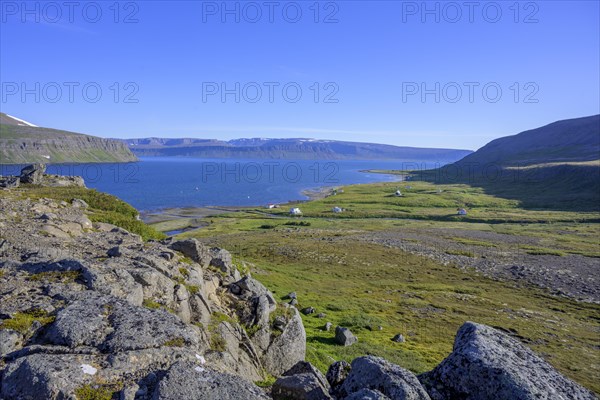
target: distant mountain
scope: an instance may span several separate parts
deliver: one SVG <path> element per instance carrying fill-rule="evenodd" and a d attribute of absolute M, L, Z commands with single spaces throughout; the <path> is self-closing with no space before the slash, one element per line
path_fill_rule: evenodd
<path fill-rule="evenodd" d="M 46 163 L 83 163 L 106 162 L 126 162 L 137 161 L 135 155 L 120 141 L 53 129 L 38 127 L 28 122 L 0 112 L 0 164 L 15 164 L 41 162 Z"/>
<path fill-rule="evenodd" d="M 278 159 L 354 159 L 409 160 L 413 161 L 422 160 L 445 162 L 453 162 L 473 152 L 468 150 L 403 147 L 379 144 L 297 138 L 285 139 L 267 139 L 257 138 L 223 141 L 212 139 L 197 139 L 183 138 L 179 139 L 159 138 L 147 138 L 143 139 L 130 139 L 124 140 L 136 156 L 175 156 L 213 158 L 255 158 Z"/>
<path fill-rule="evenodd" d="M 600 115 L 559 121 L 548 125 L 511 136 L 496 139 L 475 152 L 454 163 L 432 171 L 418 172 L 415 177 L 441 183 L 465 183 L 484 188 L 486 192 L 503 197 L 517 199 L 526 207 L 566 210 L 577 210 L 600 211 Z"/>

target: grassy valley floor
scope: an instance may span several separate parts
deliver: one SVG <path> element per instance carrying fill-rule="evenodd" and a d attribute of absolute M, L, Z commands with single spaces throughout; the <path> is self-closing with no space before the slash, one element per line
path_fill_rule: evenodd
<path fill-rule="evenodd" d="M 569 377 L 600 393 L 600 292 L 597 278 L 600 261 L 600 215 L 596 213 L 567 212 L 523 209 L 518 202 L 484 194 L 482 189 L 461 185 L 436 185 L 420 182 L 396 182 L 345 187 L 338 194 L 299 205 L 303 217 L 289 217 L 287 207 L 271 210 L 257 208 L 226 210 L 204 214 L 185 209 L 155 222 L 155 227 L 164 231 L 187 228 L 179 237 L 195 237 L 230 250 L 238 263 L 249 265 L 253 275 L 271 289 L 282 302 L 288 292 L 297 291 L 300 307 L 315 307 L 316 313 L 303 317 L 307 333 L 308 360 L 324 370 L 334 360 L 348 360 L 366 353 L 380 355 L 417 373 L 429 370 L 450 353 L 455 332 L 462 323 L 471 320 L 500 328 L 521 340 Z M 334 345 L 334 333 L 325 331 L 324 326 L 327 321 L 350 328 L 359 338 L 359 343 L 349 347 Z M 406 343 L 395 343 L 390 339 L 400 332 L 406 339 Z M 455 215 L 458 207 L 468 209 L 468 216 Z M 337 215 L 330 210 L 339 206 L 345 210 Z M 397 189 L 402 191 L 403 197 L 393 196 Z M 316 317 L 325 312 L 326 318 Z"/>

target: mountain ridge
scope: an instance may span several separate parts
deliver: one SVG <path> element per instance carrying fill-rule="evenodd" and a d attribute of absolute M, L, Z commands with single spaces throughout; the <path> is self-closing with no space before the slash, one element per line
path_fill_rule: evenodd
<path fill-rule="evenodd" d="M 307 159 L 342 159 L 421 160 L 437 160 L 447 162 L 453 162 L 471 153 L 471 150 L 436 148 L 424 148 L 370 143 L 314 139 L 308 138 L 276 138 L 272 139 L 258 138 L 246 138 L 224 141 L 216 139 L 168 138 L 151 137 L 136 139 L 122 139 L 136 156 L 169 156 L 223 158 L 269 158 L 278 159 L 282 158 Z"/>

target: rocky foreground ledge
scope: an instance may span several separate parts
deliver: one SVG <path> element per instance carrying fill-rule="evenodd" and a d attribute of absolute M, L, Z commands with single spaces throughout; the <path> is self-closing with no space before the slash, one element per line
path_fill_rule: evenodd
<path fill-rule="evenodd" d="M 195 240 L 143 241 L 140 237 L 114 225 L 90 221 L 88 203 L 77 198 L 68 202 L 49 199 L 33 200 L 0 195 L 0 399 L 69 399 L 176 400 L 199 399 L 232 400 L 257 399 L 295 400 L 346 399 L 423 399 L 442 400 L 465 399 L 595 399 L 595 395 L 563 376 L 518 341 L 490 327 L 468 322 L 459 329 L 452 354 L 431 372 L 418 376 L 381 358 L 369 356 L 333 363 L 325 376 L 305 360 L 306 337 L 300 314 L 293 306 L 278 303 L 272 293 L 246 273 L 243 265 L 235 265 L 227 250 L 207 247 Z M 273 385 L 258 387 L 255 382 L 266 381 L 271 376 L 277 378 Z"/>

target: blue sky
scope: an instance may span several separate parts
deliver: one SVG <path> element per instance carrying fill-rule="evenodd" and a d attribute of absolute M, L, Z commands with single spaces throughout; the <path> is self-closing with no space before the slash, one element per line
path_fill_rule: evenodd
<path fill-rule="evenodd" d="M 39 125 L 108 137 L 197 137 L 227 139 L 242 137 L 303 137 L 376 142 L 411 146 L 477 149 L 491 140 L 562 119 L 597 114 L 600 109 L 600 10 L 598 1 L 567 1 L 507 2 L 474 2 L 471 10 L 461 2 L 424 2 L 384 1 L 301 2 L 274 1 L 272 8 L 265 2 L 226 2 L 227 12 L 220 2 L 120 2 L 81 2 L 72 10 L 62 3 L 2 1 L 1 5 L 0 68 L 2 87 L 0 110 Z"/>

